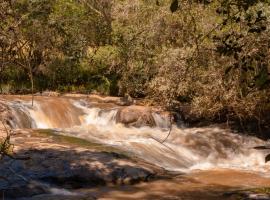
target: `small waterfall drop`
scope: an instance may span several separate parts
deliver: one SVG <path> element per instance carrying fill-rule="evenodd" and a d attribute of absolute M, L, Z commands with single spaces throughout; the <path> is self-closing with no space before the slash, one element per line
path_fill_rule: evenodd
<path fill-rule="evenodd" d="M 166 129 L 170 128 L 170 122 L 171 124 L 169 116 L 164 116 L 159 114 L 155 112 L 153 112 L 152 115 L 155 121 L 157 127 L 161 128 L 162 129 Z"/>
<path fill-rule="evenodd" d="M 259 151 L 252 148 L 266 143 L 254 137 L 241 136 L 219 128 L 180 128 L 174 125 L 169 138 L 164 143 L 160 142 L 167 136 L 170 125 L 169 119 L 153 111 L 152 115 L 157 126 L 155 127 L 128 127 L 115 121 L 119 107 L 115 106 L 107 109 L 87 101 L 65 98 L 54 98 L 44 97 L 36 99 L 33 108 L 29 100 L 13 100 L 8 102 L 8 105 L 14 114 L 14 118 L 11 123 L 14 128 L 56 129 L 61 133 L 114 146 L 131 153 L 149 162 L 157 165 L 169 170 L 185 172 L 192 170 L 202 169 L 230 168 L 256 171 L 264 173 L 270 171 L 270 165 L 265 163 L 265 152 Z"/>

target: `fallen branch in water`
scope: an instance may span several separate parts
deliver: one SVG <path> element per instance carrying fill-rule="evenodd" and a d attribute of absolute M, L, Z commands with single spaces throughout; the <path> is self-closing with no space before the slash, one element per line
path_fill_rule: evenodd
<path fill-rule="evenodd" d="M 175 151 L 171 148 L 163 143 L 157 139 L 151 136 L 150 137 L 150 138 L 156 141 L 162 145 L 170 150 L 175 153 Z"/>
<path fill-rule="evenodd" d="M 165 139 L 163 139 L 162 143 L 161 141 L 162 145 L 169 137 L 171 133 L 172 129 L 172 122 L 173 124 L 172 120 L 172 116 L 170 113 L 170 128 L 168 133 Z"/>
<path fill-rule="evenodd" d="M 172 116 L 170 113 L 170 128 L 168 133 L 166 137 L 166 138 L 161 141 L 160 141 L 157 139 L 151 136 L 149 137 L 152 139 L 156 141 L 173 152 L 175 153 L 175 151 L 173 149 L 163 143 L 169 138 L 170 134 L 171 136 L 172 126 Z"/>

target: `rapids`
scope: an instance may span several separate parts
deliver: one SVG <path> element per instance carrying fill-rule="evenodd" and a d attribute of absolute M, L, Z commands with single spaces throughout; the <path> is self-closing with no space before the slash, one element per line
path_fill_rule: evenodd
<path fill-rule="evenodd" d="M 116 116 L 121 106 L 114 105 L 105 106 L 86 99 L 55 97 L 40 97 L 35 99 L 34 105 L 32 108 L 30 98 L 14 98 L 4 101 L 12 111 L 14 118 L 9 122 L 14 129 L 30 128 L 37 129 L 53 129 L 56 133 L 69 135 L 113 146 L 123 150 L 148 162 L 164 168 L 171 171 L 188 172 L 196 170 L 221 169 L 237 169 L 249 171 L 254 171 L 263 174 L 269 173 L 270 169 L 270 165 L 265 162 L 265 157 L 268 152 L 256 150 L 253 147 L 266 144 L 267 143 L 254 137 L 240 135 L 217 127 L 197 128 L 186 128 L 173 125 L 171 133 L 168 139 L 163 143 L 160 142 L 167 136 L 169 127 L 169 120 L 165 117 L 153 111 L 152 115 L 157 126 L 155 127 L 128 127 L 122 124 L 116 122 Z"/>

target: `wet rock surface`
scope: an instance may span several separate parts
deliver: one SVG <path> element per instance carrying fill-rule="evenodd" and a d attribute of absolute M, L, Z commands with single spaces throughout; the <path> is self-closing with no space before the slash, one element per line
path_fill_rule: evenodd
<path fill-rule="evenodd" d="M 15 157 L 25 158 L 21 160 L 14 160 L 6 157 L 2 161 L 0 167 L 0 177 L 7 177 L 4 179 L 0 179 L 0 189 L 5 195 L 8 198 L 30 197 L 36 195 L 47 193 L 51 191 L 50 187 L 69 189 L 76 189 L 86 187 L 92 187 L 108 185 L 119 185 L 134 184 L 143 181 L 147 181 L 154 177 L 157 172 L 157 168 L 132 159 L 117 152 L 113 152 L 102 149 L 79 147 L 78 144 L 69 144 L 65 142 L 55 142 L 53 136 L 49 137 L 43 137 L 38 134 L 34 134 L 30 132 L 25 131 L 15 134 L 12 139 L 15 146 L 14 153 Z M 48 188 L 47 184 L 51 185 Z"/>
<path fill-rule="evenodd" d="M 229 192 L 224 194 L 223 196 L 231 199 L 233 198 L 237 199 L 246 200 L 269 200 L 270 198 L 270 194 L 268 193 L 263 193 L 259 191 L 237 191 L 233 192 Z"/>
<path fill-rule="evenodd" d="M 36 95 L 47 96 L 51 96 L 55 97 L 60 96 L 60 93 L 53 91 L 42 91 L 44 92 L 38 94 Z"/>
<path fill-rule="evenodd" d="M 9 125 L 9 121 L 11 121 L 13 117 L 11 111 L 4 101 L 1 101 L 0 99 L 0 118 L 1 122 L 0 125 L 0 129 L 4 129 L 4 127 L 3 122 L 5 125 Z"/>
<path fill-rule="evenodd" d="M 153 127 L 156 126 L 155 120 L 154 119 L 152 115 L 152 112 L 150 108 L 141 106 L 137 106 L 133 105 L 133 106 L 124 107 L 120 109 L 119 110 L 116 116 L 116 121 L 117 123 L 121 123 L 127 125 L 136 127 L 147 126 Z"/>

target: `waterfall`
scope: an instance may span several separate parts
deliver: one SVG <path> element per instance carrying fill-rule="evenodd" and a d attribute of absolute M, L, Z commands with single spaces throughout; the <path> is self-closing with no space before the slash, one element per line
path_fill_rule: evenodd
<path fill-rule="evenodd" d="M 57 129 L 58 132 L 69 135 L 114 146 L 128 152 L 149 162 L 162 167 L 168 170 L 185 172 L 193 170 L 198 170 L 223 168 L 238 169 L 256 171 L 263 173 L 269 172 L 270 165 L 265 163 L 265 152 L 256 150 L 253 147 L 260 145 L 265 145 L 265 142 L 253 137 L 239 135 L 223 129 L 217 128 L 183 128 L 173 125 L 170 136 L 164 143 L 161 143 L 168 133 L 170 125 L 169 119 L 155 112 L 152 115 L 156 123 L 156 127 L 138 127 L 126 126 L 116 122 L 117 113 L 120 108 L 116 106 L 106 107 L 82 100 L 67 98 L 42 97 L 36 99 L 33 108 L 29 100 L 15 99 L 8 101 L 7 104 L 12 110 L 14 117 L 11 123 L 14 128 Z"/>

